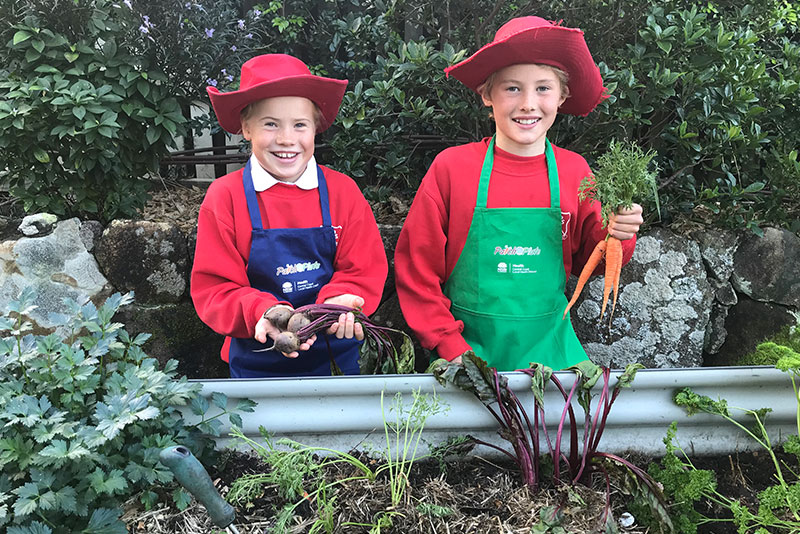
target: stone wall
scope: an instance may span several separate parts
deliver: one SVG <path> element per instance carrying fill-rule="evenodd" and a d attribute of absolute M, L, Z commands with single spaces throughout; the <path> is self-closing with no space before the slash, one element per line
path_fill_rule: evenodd
<path fill-rule="evenodd" d="M 713 230 L 682 237 L 660 227 L 640 236 L 632 261 L 623 269 L 619 297 L 612 323 L 599 319 L 602 284 L 600 276 L 590 280 L 572 313 L 573 324 L 590 357 L 602 365 L 620 366 L 637 361 L 649 367 L 685 367 L 729 364 L 785 325 L 796 325 L 800 298 L 800 238 L 785 230 L 766 228 L 763 238 L 753 234 Z M 153 334 L 144 349 L 159 360 L 178 359 L 180 372 L 195 378 L 227 377 L 227 366 L 218 359 L 222 338 L 199 321 L 192 306 L 188 290 L 195 235 L 186 235 L 174 225 L 145 221 L 116 220 L 104 228 L 95 221 L 63 220 L 41 213 L 7 225 L 0 248 L 0 304 L 4 307 L 27 285 L 36 289 L 39 307 L 30 316 L 40 330 L 50 330 L 64 298 L 100 302 L 113 292 L 135 292 L 135 304 L 122 311 L 118 319 L 131 333 L 146 332 Z M 373 317 L 380 323 L 409 331 L 400 313 L 391 274 L 380 307 Z M 382 225 L 381 230 L 390 264 L 400 227 Z M 419 348 L 419 367 L 423 368 L 429 354 Z M 568 285 L 569 294 L 574 286 L 574 276 Z"/>

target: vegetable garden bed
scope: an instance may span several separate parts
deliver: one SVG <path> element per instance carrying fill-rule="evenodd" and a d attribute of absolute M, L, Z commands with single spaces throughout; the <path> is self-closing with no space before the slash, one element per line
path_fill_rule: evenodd
<path fill-rule="evenodd" d="M 599 471 L 581 483 L 552 485 L 552 462 L 542 461 L 542 484 L 534 489 L 524 483 L 519 466 L 490 446 L 465 456 L 459 455 L 458 436 L 475 435 L 488 440 L 498 426 L 474 397 L 450 387 L 437 387 L 431 375 L 214 382 L 203 386 L 210 392 L 227 383 L 241 395 L 260 391 L 270 399 L 259 398 L 256 412 L 244 418 L 242 433 L 234 429 L 235 442 L 221 438 L 217 443 L 238 444 L 239 450 L 227 449 L 220 464 L 211 472 L 219 489 L 239 510 L 236 525 L 240 532 L 401 532 L 406 533 L 463 532 L 532 533 L 659 532 L 652 522 L 659 509 L 646 504 L 655 496 L 623 468 Z M 717 473 L 716 491 L 757 509 L 759 492 L 775 484 L 773 457 L 735 428 L 740 416 L 727 421 L 709 414 L 689 417 L 671 401 L 677 389 L 686 386 L 701 393 L 694 401 L 728 399 L 732 405 L 776 407 L 767 432 L 774 440 L 796 431 L 795 407 L 785 401 L 793 390 L 788 375 L 771 368 L 640 370 L 632 387 L 621 391 L 618 407 L 608 413 L 606 433 L 598 449 L 622 452 L 627 462 L 645 469 L 652 461 L 669 485 L 702 488 L 703 477 L 680 479 L 690 473 L 706 473 L 687 469 L 688 462 Z M 165 508 L 143 514 L 132 511 L 127 517 L 131 532 L 208 532 L 214 529 L 200 506 L 194 506 L 182 512 Z M 423 385 L 438 394 L 433 406 L 428 396 L 422 412 L 425 437 L 416 444 L 417 434 L 392 423 L 391 411 L 413 413 Z M 691 456 L 691 460 L 676 452 L 684 467 L 677 470 L 662 458 L 670 419 L 679 423 L 672 440 Z M 684 509 L 677 519 L 690 522 L 697 532 L 720 534 L 738 531 L 730 522 L 702 522 Z M 530 378 L 520 373 L 503 373 L 523 400 L 530 401 Z M 730 519 L 730 510 L 703 500 L 695 509 L 710 518 Z M 373 409 L 376 399 L 401 399 L 405 390 L 406 400 L 388 409 L 379 402 L 377 420 Z M 278 429 L 276 434 L 253 435 L 253 424 Z M 676 523 L 672 531 L 687 534 L 686 524 Z M 558 374 L 568 390 L 571 372 Z M 297 432 L 305 424 L 316 425 L 315 432 Z M 776 453 L 775 457 L 792 465 L 792 456 Z M 676 503 L 665 501 L 663 510 L 675 511 Z M 545 412 L 551 428 L 559 419 Z M 393 471 L 384 458 L 396 459 Z M 544 405 L 556 406 L 551 395 Z M 660 447 L 655 451 L 656 426 Z M 450 448 L 439 447 L 449 439 Z"/>

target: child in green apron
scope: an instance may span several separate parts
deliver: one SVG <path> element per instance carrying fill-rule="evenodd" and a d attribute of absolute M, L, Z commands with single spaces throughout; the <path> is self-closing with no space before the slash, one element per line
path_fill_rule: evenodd
<path fill-rule="evenodd" d="M 402 312 L 424 347 L 435 350 L 441 358 L 452 361 L 470 349 L 502 372 L 526 367 L 536 361 L 560 370 L 587 358 L 569 322 L 561 318 L 566 306 L 565 285 L 569 273 L 579 274 L 596 243 L 609 233 L 623 241 L 623 263 L 632 257 L 636 233 L 643 221 L 641 205 L 619 211 L 611 228 L 602 228 L 599 203 L 578 200 L 578 185 L 591 172 L 585 160 L 576 153 L 551 145 L 546 136 L 558 113 L 586 116 L 605 97 L 602 80 L 580 30 L 559 26 L 536 16 L 513 19 L 498 30 L 493 41 L 465 60 L 445 71 L 478 93 L 489 108 L 497 128 L 494 137 L 445 150 L 437 156 L 423 180 L 401 232 L 395 254 L 396 284 Z"/>

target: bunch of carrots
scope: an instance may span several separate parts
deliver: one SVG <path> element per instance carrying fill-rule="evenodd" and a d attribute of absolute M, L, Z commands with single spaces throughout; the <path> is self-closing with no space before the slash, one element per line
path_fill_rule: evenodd
<path fill-rule="evenodd" d="M 658 210 L 658 201 L 655 178 L 658 169 L 650 170 L 652 161 L 655 155 L 654 151 L 644 152 L 636 143 L 620 143 L 612 141 L 607 152 L 598 159 L 595 172 L 583 180 L 579 188 L 579 196 L 581 200 L 589 199 L 600 202 L 603 227 L 613 226 L 616 211 L 621 207 L 631 209 L 635 199 L 641 199 L 652 193 Z M 579 276 L 575 290 L 565 310 L 562 319 L 566 317 L 572 307 L 576 302 L 584 286 L 601 261 L 605 261 L 605 272 L 603 298 L 600 318 L 604 316 L 609 299 L 613 291 L 613 299 L 609 319 L 609 325 L 612 320 L 617 300 L 622 262 L 622 246 L 620 241 L 608 234 L 605 239 L 598 242 Z"/>

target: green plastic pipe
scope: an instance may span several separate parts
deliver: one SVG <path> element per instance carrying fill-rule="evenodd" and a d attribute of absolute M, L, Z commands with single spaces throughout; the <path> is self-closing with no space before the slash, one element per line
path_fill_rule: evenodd
<path fill-rule="evenodd" d="M 232 524 L 235 518 L 235 511 L 233 507 L 221 498 L 203 465 L 197 459 L 186 446 L 179 445 L 163 449 L 159 456 L 161 462 L 170 469 L 179 483 L 197 499 L 206 509 L 213 523 L 222 528 L 226 528 L 234 534 L 239 534 Z"/>

